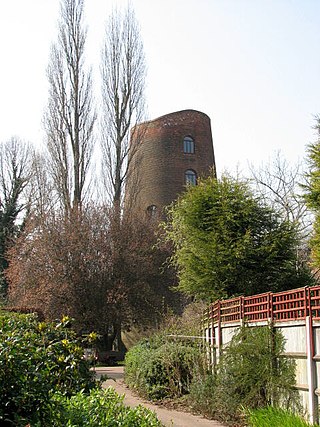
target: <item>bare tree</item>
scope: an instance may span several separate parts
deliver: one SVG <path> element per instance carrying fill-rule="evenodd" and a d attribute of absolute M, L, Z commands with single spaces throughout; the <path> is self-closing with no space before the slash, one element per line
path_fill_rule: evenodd
<path fill-rule="evenodd" d="M 310 212 L 307 208 L 302 192 L 301 184 L 304 180 L 304 177 L 301 163 L 290 165 L 287 160 L 282 157 L 281 153 L 278 152 L 273 159 L 267 164 L 263 165 L 259 168 L 250 167 L 254 184 L 259 193 L 271 207 L 279 212 L 287 220 L 296 223 L 302 236 L 306 236 L 310 232 L 312 220 Z"/>
<path fill-rule="evenodd" d="M 298 241 L 296 243 L 296 269 L 302 272 L 309 269 L 311 252 L 309 240 L 312 229 L 313 217 L 311 212 L 308 208 L 302 190 L 305 178 L 301 162 L 293 165 L 289 164 L 287 160 L 283 158 L 279 151 L 275 156 L 272 161 L 265 165 L 262 165 L 258 170 L 251 167 L 251 171 L 253 178 L 253 183 L 260 195 L 264 198 L 266 203 L 279 213 L 286 220 L 296 225 Z M 314 271 L 315 278 L 318 273 Z"/>
<path fill-rule="evenodd" d="M 144 51 L 139 26 L 132 8 L 128 7 L 123 14 L 115 9 L 106 24 L 105 40 L 102 53 L 102 64 L 101 68 L 102 80 L 103 109 L 102 126 L 102 149 L 104 180 L 113 204 L 118 210 L 123 199 L 124 188 L 130 163 L 135 153 L 134 147 L 138 146 L 137 142 L 130 148 L 130 139 L 138 140 L 137 132 L 142 129 L 137 126 L 145 117 L 145 100 L 144 96 L 146 68 Z"/>
<path fill-rule="evenodd" d="M 48 171 L 48 160 L 44 153 L 36 152 L 33 157 L 32 174 L 31 184 L 32 200 L 32 214 L 44 219 L 45 219 L 47 213 L 56 206 L 57 202 L 57 196 L 54 191 L 53 184 L 52 180 Z"/>
<path fill-rule="evenodd" d="M 86 31 L 83 26 L 83 14 L 84 0 L 61 0 L 58 41 L 52 47 L 50 64 L 48 68 L 49 92 L 49 102 L 44 121 L 47 135 L 47 144 L 50 157 L 50 163 L 53 180 L 61 205 L 67 213 L 74 207 L 80 207 L 84 197 L 84 190 L 88 180 L 88 173 L 93 147 L 93 131 L 96 115 L 93 109 L 91 71 L 86 71 L 84 63 L 84 56 L 86 37 Z"/>
<path fill-rule="evenodd" d="M 0 145 L 0 290 L 2 294 L 6 294 L 7 285 L 3 275 L 4 271 L 8 266 L 8 261 L 6 253 L 17 234 L 30 208 L 30 191 L 26 191 L 32 176 L 32 166 L 33 150 L 30 144 L 26 143 L 15 137 Z"/>

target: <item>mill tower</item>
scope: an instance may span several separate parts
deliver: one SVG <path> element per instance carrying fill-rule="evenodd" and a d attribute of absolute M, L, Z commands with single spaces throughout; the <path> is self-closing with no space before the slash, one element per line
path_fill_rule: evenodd
<path fill-rule="evenodd" d="M 185 189 L 187 185 L 196 185 L 199 178 L 215 174 L 215 163 L 210 118 L 204 113 L 193 110 L 184 110 L 165 115 L 153 120 L 139 124 L 134 130 L 131 145 L 133 156 L 129 166 L 126 193 L 126 205 L 131 205 L 130 209 L 139 214 L 144 213 L 151 216 L 158 215 L 162 216 L 164 207 L 172 203 Z"/>

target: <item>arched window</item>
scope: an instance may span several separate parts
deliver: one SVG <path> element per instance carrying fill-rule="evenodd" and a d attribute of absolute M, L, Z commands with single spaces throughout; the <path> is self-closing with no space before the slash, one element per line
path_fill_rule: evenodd
<path fill-rule="evenodd" d="M 157 212 L 157 206 L 155 205 L 151 205 L 147 207 L 147 215 L 151 218 L 155 217 Z"/>
<path fill-rule="evenodd" d="M 192 170 L 186 170 L 185 173 L 185 184 L 188 185 L 196 185 L 197 183 L 197 181 L 196 172 Z"/>
<path fill-rule="evenodd" d="M 183 141 L 184 153 L 189 154 L 194 154 L 194 141 L 192 137 L 188 136 L 185 136 Z"/>

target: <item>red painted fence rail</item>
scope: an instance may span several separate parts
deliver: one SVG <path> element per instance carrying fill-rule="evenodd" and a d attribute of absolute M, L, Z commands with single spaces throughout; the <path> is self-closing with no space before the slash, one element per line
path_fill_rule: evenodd
<path fill-rule="evenodd" d="M 214 323 L 227 323 L 238 322 L 242 320 L 249 322 L 255 322 L 271 320 L 275 322 L 281 322 L 295 320 L 304 320 L 308 315 L 314 320 L 320 320 L 320 286 L 313 287 L 305 287 L 277 293 L 270 292 L 246 297 L 238 297 L 226 300 L 220 300 L 213 303 L 208 307 L 207 319 Z"/>

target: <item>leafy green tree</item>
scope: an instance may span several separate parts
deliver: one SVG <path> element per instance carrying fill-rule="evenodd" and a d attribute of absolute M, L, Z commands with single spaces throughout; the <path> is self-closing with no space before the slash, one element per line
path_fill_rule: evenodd
<path fill-rule="evenodd" d="M 305 195 L 306 200 L 309 207 L 314 213 L 313 234 L 311 239 L 312 255 L 314 265 L 319 268 L 320 266 L 320 116 L 318 116 L 315 128 L 318 134 L 318 139 L 314 143 L 309 145 L 308 150 L 309 170 L 307 174 L 307 179 L 308 183 L 305 187 L 306 194 Z"/>
<path fill-rule="evenodd" d="M 172 260 L 178 271 L 179 281 L 178 289 L 189 295 L 207 299 L 213 299 L 240 294 L 252 294 L 267 291 L 278 291 L 308 284 L 311 280 L 309 272 L 303 267 L 299 268 L 297 261 L 296 247 L 297 233 L 295 224 L 283 219 L 273 210 L 265 205 L 252 191 L 248 183 L 224 175 L 220 180 L 209 178 L 200 182 L 198 186 L 190 187 L 169 210 L 168 222 L 165 226 L 167 239 L 174 243 L 174 255 Z"/>

